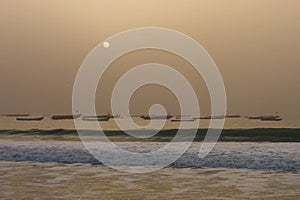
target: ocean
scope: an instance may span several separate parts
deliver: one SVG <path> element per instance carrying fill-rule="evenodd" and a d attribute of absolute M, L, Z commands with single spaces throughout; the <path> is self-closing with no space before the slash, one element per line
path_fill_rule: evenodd
<path fill-rule="evenodd" d="M 12 117 L 0 117 L 0 199 L 7 199 L 162 199 L 299 199 L 300 195 L 300 121 L 294 118 L 276 122 L 264 122 L 242 118 L 226 120 L 225 127 L 219 141 L 212 151 L 204 158 L 199 158 L 198 153 L 208 126 L 208 121 L 201 120 L 199 127 L 190 126 L 190 130 L 197 129 L 197 136 L 190 148 L 177 160 L 165 168 L 149 173 L 135 174 L 123 172 L 109 167 L 93 157 L 80 141 L 72 120 L 64 120 L 54 121 L 47 117 L 41 122 L 25 122 L 17 121 Z M 107 135 L 118 147 L 128 151 L 143 152 L 150 152 L 165 146 L 175 135 L 179 124 L 168 121 L 164 124 L 164 129 L 152 138 L 146 139 L 134 139 L 119 130 L 113 120 L 100 123 Z M 132 158 L 128 158 L 133 167 L 148 167 Z M 136 122 L 141 125 L 147 125 L 147 121 L 136 118 Z M 148 130 L 138 129 L 136 133 L 143 133 Z M 87 133 L 91 133 L 95 130 L 87 130 Z"/>

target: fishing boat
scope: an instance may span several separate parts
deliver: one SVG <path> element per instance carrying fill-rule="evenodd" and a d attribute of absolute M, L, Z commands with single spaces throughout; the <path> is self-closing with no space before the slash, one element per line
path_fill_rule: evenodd
<path fill-rule="evenodd" d="M 61 120 L 76 119 L 78 118 L 82 115 L 80 114 L 76 114 L 74 115 L 52 115 L 51 118 L 53 120 Z"/>
<path fill-rule="evenodd" d="M 227 117 L 224 115 L 216 115 L 214 116 L 210 116 L 210 119 L 223 119 Z"/>
<path fill-rule="evenodd" d="M 81 118 L 113 118 L 113 116 L 109 114 L 105 115 L 86 115 Z"/>
<path fill-rule="evenodd" d="M 120 118 L 122 117 L 118 114 L 113 115 L 111 114 L 108 114 L 104 115 L 91 115 L 83 116 L 83 118 L 96 118 L 94 117 L 101 118 Z"/>
<path fill-rule="evenodd" d="M 263 121 L 280 121 L 283 119 L 279 117 L 281 116 L 275 115 L 271 115 L 269 116 L 262 116 L 260 120 Z"/>
<path fill-rule="evenodd" d="M 155 120 L 168 119 L 172 118 L 172 115 L 168 114 L 169 115 L 150 115 L 152 116 L 148 115 L 143 115 L 139 117 L 146 120 Z"/>
<path fill-rule="evenodd" d="M 178 119 L 186 117 L 191 117 L 191 115 L 176 115 L 176 119 Z"/>
<path fill-rule="evenodd" d="M 214 115 L 216 116 L 211 116 L 199 117 L 199 119 L 223 119 L 227 117 L 224 115 Z"/>
<path fill-rule="evenodd" d="M 248 119 L 253 120 L 269 121 L 278 121 L 283 120 L 279 117 L 281 116 L 275 115 L 260 115 L 262 116 L 257 116 L 247 117 Z"/>
<path fill-rule="evenodd" d="M 240 118 L 242 116 L 240 115 L 226 115 L 226 118 Z"/>
<path fill-rule="evenodd" d="M 263 117 L 261 116 L 248 116 L 250 117 L 245 117 L 251 120 L 259 120 Z"/>
<path fill-rule="evenodd" d="M 176 117 L 175 119 L 171 119 L 171 122 L 192 122 L 196 120 L 196 118 L 190 117 L 177 117 L 179 118 Z"/>
<path fill-rule="evenodd" d="M 44 119 L 44 117 L 42 116 L 38 117 L 17 117 L 16 120 L 21 121 L 40 121 Z"/>
<path fill-rule="evenodd" d="M 85 116 L 81 118 L 83 119 L 81 120 L 86 121 L 109 121 L 110 117 L 104 116 Z"/>
<path fill-rule="evenodd" d="M 281 118 L 262 118 L 261 121 L 280 121 L 283 119 Z"/>
<path fill-rule="evenodd" d="M 199 119 L 211 119 L 211 117 L 209 116 L 205 116 L 201 117 L 201 116 L 197 118 Z"/>

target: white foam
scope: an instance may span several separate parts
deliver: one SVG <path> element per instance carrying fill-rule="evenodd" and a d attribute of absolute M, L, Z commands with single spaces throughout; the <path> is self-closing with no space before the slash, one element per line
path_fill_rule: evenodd
<path fill-rule="evenodd" d="M 228 143 L 220 142 L 215 147 L 209 155 L 203 159 L 198 158 L 198 153 L 201 143 L 194 143 L 186 153 L 174 163 L 170 166 L 182 168 L 188 167 L 201 168 L 205 167 L 220 168 L 237 168 L 260 169 L 271 169 L 289 171 L 300 170 L 300 156 L 299 151 L 300 147 L 300 143 L 244 143 L 232 142 Z M 23 161 L 46 162 L 79 163 L 100 163 L 96 159 L 92 157 L 84 147 L 81 142 L 75 141 L 22 141 L 0 140 L 0 160 L 9 161 Z M 124 149 L 136 152 L 146 152 L 153 151 L 167 144 L 166 143 L 160 142 L 149 142 L 145 143 L 135 142 L 116 142 L 115 144 Z M 143 163 L 139 163 L 132 158 L 130 164 L 138 166 L 143 166 Z"/>

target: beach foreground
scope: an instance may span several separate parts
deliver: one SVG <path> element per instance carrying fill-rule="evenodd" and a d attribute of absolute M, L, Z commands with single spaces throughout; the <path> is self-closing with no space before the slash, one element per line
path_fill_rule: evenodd
<path fill-rule="evenodd" d="M 220 199 L 297 199 L 300 194 L 300 189 L 299 174 L 292 172 L 280 172 L 269 170 L 232 169 L 220 168 L 216 169 L 170 168 L 166 168 L 152 173 L 142 174 L 130 174 L 120 172 L 102 165 L 80 164 L 47 163 L 27 162 L 16 162 L 0 161 L 0 179 L 1 183 L 0 187 L 2 199 L 45 199 L 49 198 L 54 199 Z"/>

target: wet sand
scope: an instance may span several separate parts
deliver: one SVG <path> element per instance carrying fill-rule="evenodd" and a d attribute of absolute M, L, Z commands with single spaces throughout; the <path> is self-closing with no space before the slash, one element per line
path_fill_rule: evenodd
<path fill-rule="evenodd" d="M 0 161 L 0 179 L 1 183 L 0 188 L 1 193 L 0 195 L 1 199 L 106 199 L 279 199 L 299 199 L 300 193 L 300 174 L 289 172 L 280 172 L 265 170 L 231 169 L 220 168 L 216 169 L 166 168 L 152 173 L 144 174 L 130 174 L 117 171 L 108 167 L 99 165 L 81 164 L 38 163 L 30 162 L 14 162 Z"/>

